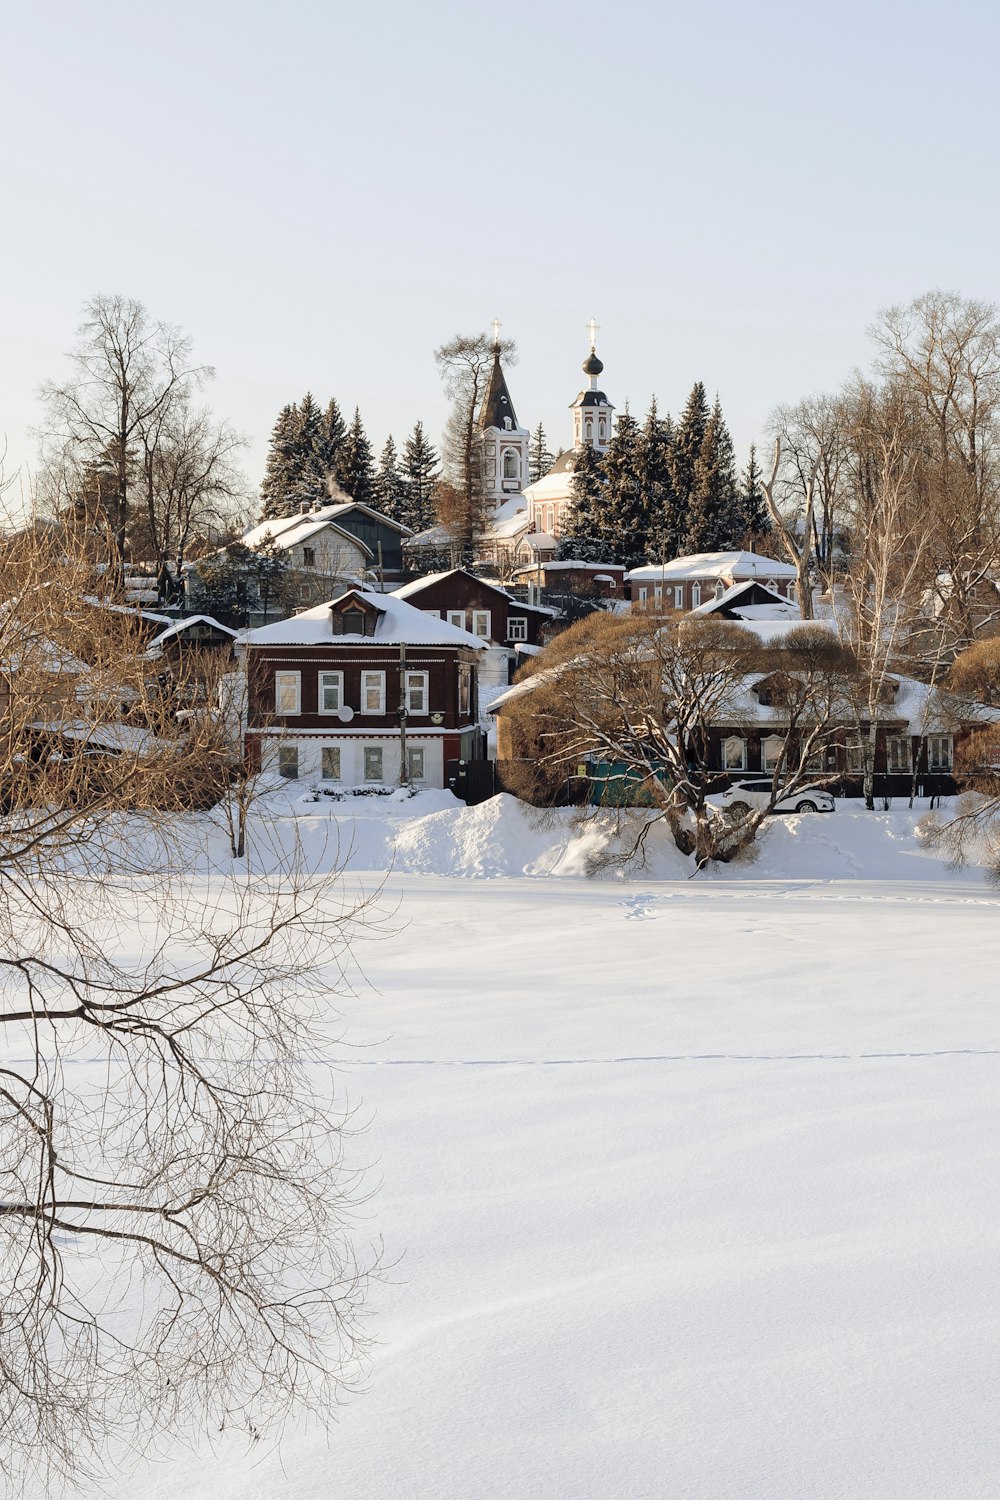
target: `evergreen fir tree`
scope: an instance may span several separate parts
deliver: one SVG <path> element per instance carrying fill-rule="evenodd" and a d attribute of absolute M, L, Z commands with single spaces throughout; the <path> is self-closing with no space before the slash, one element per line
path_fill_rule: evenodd
<path fill-rule="evenodd" d="M 641 430 L 626 408 L 617 420 L 613 437 L 602 462 L 605 477 L 604 500 L 604 528 L 610 544 L 607 560 L 622 564 L 628 569 L 645 561 L 649 537 L 649 515 L 643 482 Z"/>
<path fill-rule="evenodd" d="M 673 484 L 671 461 L 674 438 L 673 425 L 669 415 L 664 419 L 659 419 L 656 399 L 654 395 L 640 436 L 639 451 L 640 482 L 645 496 L 646 524 L 646 547 L 648 560 L 667 561 L 678 554 L 681 529 L 678 503 Z"/>
<path fill-rule="evenodd" d="M 372 504 L 375 478 L 375 472 L 371 446 L 362 423 L 359 410 L 356 406 L 353 419 L 340 449 L 339 464 L 339 480 L 345 492 L 357 503 Z"/>
<path fill-rule="evenodd" d="M 378 470 L 373 481 L 372 503 L 379 512 L 405 525 L 409 525 L 407 518 L 410 508 L 408 483 L 399 468 L 397 450 L 391 434 L 383 447 Z"/>
<path fill-rule="evenodd" d="M 720 551 L 735 547 L 741 541 L 744 528 L 742 506 L 736 474 L 734 449 L 717 396 L 704 431 L 701 447 L 695 462 L 684 546 L 688 553 Z"/>
<path fill-rule="evenodd" d="M 298 441 L 299 425 L 299 408 L 293 404 L 287 404 L 280 412 L 271 434 L 265 466 L 265 474 L 261 486 L 262 520 L 290 514 L 293 507 L 288 499 L 299 477 Z"/>
<path fill-rule="evenodd" d="M 542 423 L 540 421 L 532 436 L 529 452 L 529 483 L 534 483 L 550 470 L 555 457 L 547 448 L 546 437 Z"/>
<path fill-rule="evenodd" d="M 744 543 L 756 551 L 756 540 L 766 538 L 773 528 L 764 497 L 761 472 L 756 459 L 755 445 L 751 445 L 747 464 L 743 472 L 740 489 Z"/>
<path fill-rule="evenodd" d="M 318 470 L 323 476 L 328 488 L 332 479 L 336 484 L 340 484 L 340 472 L 341 452 L 346 434 L 346 427 L 338 404 L 335 398 L 331 398 L 322 414 L 316 433 L 315 446 Z"/>
<path fill-rule="evenodd" d="M 610 549 L 611 541 L 606 523 L 604 462 L 601 455 L 589 444 L 575 452 L 571 486 L 573 498 L 572 507 L 565 522 L 557 556 L 561 560 L 574 557 L 587 561 L 612 561 Z"/>
<path fill-rule="evenodd" d="M 401 463 L 402 473 L 407 483 L 409 508 L 407 516 L 401 519 L 417 533 L 432 526 L 435 520 L 433 493 L 440 476 L 439 458 L 436 450 L 426 436 L 422 422 L 417 421 L 404 446 Z"/>
<path fill-rule="evenodd" d="M 679 548 L 688 529 L 688 516 L 695 484 L 695 469 L 700 456 L 710 415 L 704 385 L 697 381 L 691 391 L 683 413 L 675 429 L 670 459 L 670 470 L 677 511 L 677 522 L 675 548 Z"/>

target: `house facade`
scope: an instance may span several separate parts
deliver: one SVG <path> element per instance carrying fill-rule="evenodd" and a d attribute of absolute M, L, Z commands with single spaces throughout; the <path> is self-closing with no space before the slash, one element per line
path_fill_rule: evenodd
<path fill-rule="evenodd" d="M 334 787 L 392 787 L 405 781 L 421 787 L 444 787 L 447 761 L 481 759 L 484 739 L 478 727 L 478 664 L 485 648 L 483 640 L 392 595 L 354 588 L 336 599 L 283 621 L 246 632 L 242 643 L 247 679 L 247 750 L 265 768 L 286 777 Z"/>
<path fill-rule="evenodd" d="M 648 564 L 629 570 L 627 580 L 633 605 L 651 605 L 686 612 L 696 610 L 713 598 L 719 598 L 739 583 L 758 581 L 773 593 L 792 601 L 795 596 L 796 571 L 792 565 L 753 552 L 730 551 L 687 555 L 662 564 Z"/>
<path fill-rule="evenodd" d="M 555 610 L 519 601 L 503 589 L 460 568 L 420 578 L 396 590 L 394 596 L 430 615 L 471 634 L 484 643 L 486 647 L 478 662 L 478 680 L 482 689 L 507 686 L 519 646 L 539 647 L 542 643 L 542 630 L 555 616 Z"/>

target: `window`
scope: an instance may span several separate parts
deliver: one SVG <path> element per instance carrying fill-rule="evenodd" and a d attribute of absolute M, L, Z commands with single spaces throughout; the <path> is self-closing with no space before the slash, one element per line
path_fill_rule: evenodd
<path fill-rule="evenodd" d="M 312 547 L 303 547 L 303 567 L 315 567 L 315 549 Z"/>
<path fill-rule="evenodd" d="M 326 746 L 321 749 L 321 777 L 325 780 L 339 780 L 341 776 L 341 750 L 339 746 L 335 747 Z"/>
<path fill-rule="evenodd" d="M 469 717 L 471 710 L 471 690 L 472 670 L 469 665 L 464 664 L 459 667 L 459 714 L 464 720 Z"/>
<path fill-rule="evenodd" d="M 516 617 L 512 616 L 508 618 L 507 627 L 507 639 L 510 641 L 527 641 L 527 621 L 525 617 Z"/>
<path fill-rule="evenodd" d="M 889 772 L 899 774 L 908 773 L 912 770 L 911 751 L 911 742 L 909 736 L 887 736 L 886 744 L 887 764 Z"/>
<path fill-rule="evenodd" d="M 554 527 L 554 505 L 547 505 L 545 511 L 545 530 L 547 534 L 551 535 Z"/>
<path fill-rule="evenodd" d="M 424 766 L 424 747 L 407 747 L 407 773 L 409 782 L 419 782 L 424 780 L 425 773 Z"/>
<path fill-rule="evenodd" d="M 349 608 L 342 611 L 336 610 L 331 613 L 331 633 L 335 635 L 351 635 L 374 636 L 377 614 L 374 610 L 370 615 L 357 608 Z"/>
<path fill-rule="evenodd" d="M 764 771 L 773 771 L 778 765 L 782 755 L 784 741 L 780 736 L 771 735 L 764 738 L 761 745 L 762 767 Z"/>
<path fill-rule="evenodd" d="M 864 751 L 860 739 L 854 737 L 847 740 L 844 747 L 846 766 L 849 771 L 861 772 L 864 767 Z"/>
<path fill-rule="evenodd" d="M 640 586 L 638 590 L 638 601 L 642 603 L 646 602 L 648 597 L 648 588 L 645 586 Z"/>
<path fill-rule="evenodd" d="M 723 746 L 723 768 L 729 771 L 746 769 L 746 740 L 738 736 L 730 736 L 725 739 Z"/>
<path fill-rule="evenodd" d="M 298 715 L 300 711 L 300 696 L 301 674 L 297 672 L 275 672 L 275 712 L 281 715 Z"/>
<path fill-rule="evenodd" d="M 406 707 L 408 714 L 417 715 L 425 715 L 428 711 L 428 672 L 407 672 L 405 676 L 406 698 Z"/>
<path fill-rule="evenodd" d="M 503 457 L 503 477 L 506 479 L 517 479 L 519 476 L 519 467 L 517 453 L 512 449 L 509 448 L 505 450 Z"/>
<path fill-rule="evenodd" d="M 654 599 L 659 602 L 662 598 L 663 588 L 662 584 L 658 583 L 654 585 Z"/>
<path fill-rule="evenodd" d="M 720 578 L 715 585 L 715 595 L 716 599 L 720 599 L 726 591 L 726 585 Z"/>
<path fill-rule="evenodd" d="M 337 713 L 343 706 L 343 672 L 319 672 L 318 677 L 318 713 Z"/>
<path fill-rule="evenodd" d="M 953 744 L 951 735 L 934 735 L 927 738 L 927 765 L 929 771 L 947 771 L 951 769 L 953 761 Z"/>
<path fill-rule="evenodd" d="M 426 609 L 422 611 L 430 616 L 439 619 L 441 618 L 441 611 L 438 609 Z"/>
<path fill-rule="evenodd" d="M 278 753 L 278 771 L 281 776 L 288 779 L 297 779 L 299 774 L 298 763 L 298 749 L 294 746 L 279 746 Z"/>
<path fill-rule="evenodd" d="M 694 583 L 691 590 L 692 608 L 695 609 L 699 607 L 702 601 L 702 592 L 700 583 Z"/>
<path fill-rule="evenodd" d="M 674 586 L 674 608 L 681 610 L 684 608 L 684 589 L 682 585 Z"/>
<path fill-rule="evenodd" d="M 472 615 L 472 633 L 480 638 L 489 639 L 491 635 L 491 611 L 473 610 Z"/>
<path fill-rule="evenodd" d="M 585 423 L 585 435 L 588 440 L 591 440 L 593 436 L 593 420 L 588 416 Z"/>
<path fill-rule="evenodd" d="M 600 440 L 604 441 L 607 435 L 606 428 L 606 421 L 602 418 L 599 424 L 599 434 Z"/>
<path fill-rule="evenodd" d="M 385 714 L 385 673 L 378 671 L 363 671 L 362 676 L 362 713 L 369 715 Z"/>
<path fill-rule="evenodd" d="M 364 782 L 381 782 L 383 778 L 383 750 L 381 746 L 365 746 L 364 751 Z"/>
<path fill-rule="evenodd" d="M 795 585 L 793 581 L 789 581 L 786 592 L 788 600 L 790 601 L 794 600 L 795 594 Z"/>
<path fill-rule="evenodd" d="M 448 623 L 460 629 L 466 629 L 466 619 L 464 610 L 448 610 L 447 615 Z"/>

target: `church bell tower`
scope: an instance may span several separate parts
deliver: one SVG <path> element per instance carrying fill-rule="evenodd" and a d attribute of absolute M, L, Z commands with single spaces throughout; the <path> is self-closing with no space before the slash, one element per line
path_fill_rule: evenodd
<path fill-rule="evenodd" d="M 573 446 L 576 451 L 588 445 L 600 453 L 606 452 L 611 440 L 614 409 L 604 392 L 598 388 L 598 380 L 604 369 L 603 362 L 596 356 L 596 336 L 599 326 L 592 318 L 587 328 L 590 338 L 590 352 L 582 367 L 583 371 L 588 378 L 588 387 L 581 391 L 571 406 L 573 414 Z"/>

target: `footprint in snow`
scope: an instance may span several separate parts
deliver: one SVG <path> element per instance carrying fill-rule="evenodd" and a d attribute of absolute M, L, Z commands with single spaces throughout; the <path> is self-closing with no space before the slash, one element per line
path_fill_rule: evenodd
<path fill-rule="evenodd" d="M 621 904 L 627 909 L 625 913 L 626 919 L 637 920 L 651 919 L 655 914 L 652 898 L 636 896 L 625 899 Z"/>

